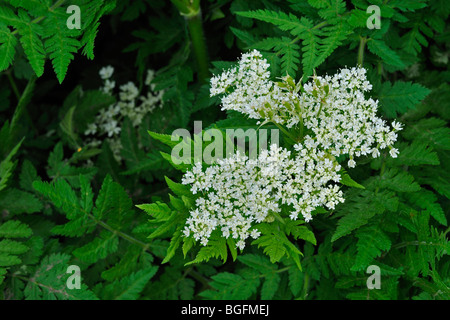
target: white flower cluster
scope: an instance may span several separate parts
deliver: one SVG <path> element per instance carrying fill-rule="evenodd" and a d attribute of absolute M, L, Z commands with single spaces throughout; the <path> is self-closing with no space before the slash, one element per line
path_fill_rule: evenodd
<path fill-rule="evenodd" d="M 265 221 L 273 221 L 274 214 L 280 213 L 284 207 L 290 212 L 290 219 L 297 219 L 300 213 L 307 222 L 312 219 L 311 213 L 317 206 L 325 206 L 333 210 L 335 205 L 344 201 L 342 193 L 337 185 L 329 185 L 330 181 L 339 182 L 341 177 L 338 173 L 340 166 L 333 157 L 315 148 L 299 144 L 295 145 L 296 156 L 292 158 L 290 151 L 273 144 L 270 149 L 261 152 L 257 159 L 253 160 L 244 155 L 238 153 L 228 158 L 219 160 L 203 172 L 201 163 L 197 163 L 191 171 L 186 172 L 182 180 L 182 184 L 190 184 L 192 193 L 201 195 L 196 201 L 196 208 L 191 211 L 184 230 L 184 236 L 188 237 L 192 234 L 195 240 L 200 240 L 202 245 L 206 245 L 211 234 L 215 229 L 220 229 L 225 238 L 231 237 L 236 240 L 236 246 L 242 250 L 245 246 L 245 241 L 248 237 L 259 238 L 260 232 L 256 229 L 252 228 L 253 224 Z"/>
<path fill-rule="evenodd" d="M 364 94 L 372 88 L 366 77 L 366 70 L 362 68 L 341 69 L 336 75 L 321 77 L 316 75 L 302 87 L 300 83 L 295 84 L 289 76 L 282 78 L 282 82 L 275 83 L 269 79 L 270 75 L 267 62 L 257 50 L 243 54 L 238 67 L 224 72 L 211 80 L 211 95 L 225 94 L 222 98 L 222 109 L 239 111 L 255 119 L 262 119 L 285 125 L 289 128 L 300 125 L 305 127 L 313 132 L 313 138 L 322 149 L 335 156 L 348 154 L 350 158 L 348 162 L 349 167 L 355 167 L 354 156 L 366 155 L 370 154 L 374 157 L 379 157 L 381 149 L 389 148 L 391 157 L 397 157 L 398 150 L 392 147 L 397 139 L 397 131 L 402 129 L 401 124 L 394 121 L 391 129 L 386 122 L 377 116 L 378 102 L 371 98 L 366 99 Z"/>
<path fill-rule="evenodd" d="M 315 139 L 323 149 L 336 156 L 348 154 L 350 158 L 348 162 L 348 167 L 355 167 L 354 156 L 366 155 L 370 154 L 376 158 L 381 154 L 379 150 L 389 147 L 391 156 L 396 158 L 398 150 L 392 147 L 397 139 L 396 131 L 403 129 L 399 123 L 394 121 L 392 125 L 393 129 L 389 128 L 385 121 L 377 116 L 378 102 L 364 97 L 364 92 L 371 90 L 372 86 L 366 79 L 366 70 L 362 68 L 353 68 L 351 69 L 343 69 L 332 77 L 328 76 L 323 77 L 315 76 L 312 81 L 304 85 L 304 93 L 299 96 L 300 104 L 304 106 L 303 118 L 304 124 L 307 128 L 313 131 Z"/>
<path fill-rule="evenodd" d="M 221 98 L 222 106 L 222 110 L 234 110 L 246 114 L 253 119 L 265 119 L 282 124 L 286 122 L 286 116 L 289 112 L 290 104 L 295 98 L 295 93 L 284 90 L 270 79 L 269 65 L 258 50 L 253 51 L 242 55 L 238 67 L 235 67 L 211 79 L 211 87 L 210 92 L 211 96 L 226 94 Z M 294 115 L 288 121 L 291 126 L 299 122 L 299 115 Z"/>
<path fill-rule="evenodd" d="M 341 167 L 335 158 L 345 154 L 349 155 L 348 167 L 355 167 L 354 156 L 367 155 L 378 157 L 381 149 L 389 148 L 391 157 L 396 157 L 399 151 L 392 147 L 397 138 L 396 132 L 402 129 L 402 125 L 394 121 L 391 129 L 377 114 L 378 102 L 363 95 L 372 88 L 366 77 L 366 70 L 362 68 L 341 69 L 336 75 L 321 77 L 314 75 L 311 80 L 303 86 L 288 75 L 277 82 L 270 80 L 269 65 L 259 52 L 255 50 L 242 55 L 237 66 L 211 79 L 211 96 L 221 95 L 222 110 L 236 110 L 253 118 L 285 126 L 300 133 L 301 139 L 294 146 L 294 153 L 272 144 L 270 151 L 262 151 L 256 160 L 251 160 L 247 156 L 238 154 L 226 159 L 221 160 L 202 171 L 202 164 L 198 163 L 183 176 L 182 183 L 191 185 L 191 191 L 195 194 L 200 193 L 195 209 L 191 211 L 184 230 L 185 237 L 192 236 L 206 246 L 213 230 L 220 229 L 225 238 L 232 237 L 237 240 L 237 247 L 243 250 L 247 237 L 257 238 L 260 234 L 253 224 L 264 221 L 270 222 L 281 213 L 295 219 L 301 216 L 307 222 L 312 219 L 312 213 L 318 206 L 333 210 L 338 203 L 345 202 L 337 183 L 342 179 L 339 173 Z"/>
<path fill-rule="evenodd" d="M 121 161 L 120 151 L 122 147 L 119 136 L 121 129 L 121 124 L 126 116 L 130 119 L 134 127 L 138 127 L 141 123 L 145 115 L 152 112 L 157 108 L 162 108 L 162 99 L 164 92 L 162 91 L 155 92 L 154 88 L 154 84 L 151 84 L 155 74 L 153 70 L 148 70 L 145 84 L 148 89 L 146 96 L 140 96 L 139 89 L 132 81 L 120 86 L 119 101 L 107 107 L 100 110 L 96 117 L 94 122 L 89 124 L 84 134 L 87 136 L 86 143 L 92 147 L 96 147 L 100 145 L 104 137 L 109 143 L 116 160 Z M 113 66 L 106 66 L 100 70 L 99 74 L 103 82 L 103 86 L 99 89 L 106 94 L 112 95 L 116 85 L 115 81 L 111 80 L 114 70 Z"/>

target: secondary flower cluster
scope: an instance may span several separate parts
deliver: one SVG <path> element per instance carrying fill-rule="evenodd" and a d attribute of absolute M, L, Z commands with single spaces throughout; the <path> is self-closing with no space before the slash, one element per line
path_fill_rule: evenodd
<path fill-rule="evenodd" d="M 401 124 L 394 121 L 391 129 L 382 119 L 377 116 L 378 102 L 371 98 L 366 99 L 364 94 L 372 88 L 366 77 L 366 70 L 362 68 L 343 69 L 335 75 L 322 77 L 314 75 L 311 80 L 303 86 L 299 83 L 295 84 L 289 76 L 283 77 L 281 82 L 273 82 L 270 78 L 269 65 L 259 51 L 255 50 L 249 53 L 243 54 L 238 66 L 211 79 L 211 96 L 222 94 L 222 110 L 234 110 L 246 114 L 251 118 L 269 121 L 291 128 L 300 126 L 305 127 L 313 132 L 312 138 L 316 140 L 322 149 L 336 156 L 348 154 L 350 159 L 348 163 L 349 168 L 355 166 L 354 156 L 366 155 L 370 154 L 374 157 L 379 157 L 381 149 L 389 148 L 391 157 L 397 157 L 398 150 L 392 147 L 397 139 L 397 131 L 402 129 Z"/>
<path fill-rule="evenodd" d="M 105 136 L 117 161 L 121 161 L 120 151 L 122 147 L 120 139 L 120 134 L 122 121 L 127 117 L 130 119 L 133 126 L 138 127 L 146 114 L 150 113 L 156 109 L 162 107 L 162 101 L 163 91 L 154 92 L 154 84 L 150 84 L 154 77 L 154 70 L 148 70 L 145 82 L 148 91 L 146 95 L 140 96 L 138 87 L 132 81 L 120 86 L 119 101 L 107 107 L 100 110 L 96 117 L 94 122 L 89 124 L 84 134 L 87 136 L 86 142 L 89 146 L 96 147 L 100 145 Z M 115 69 L 111 66 L 106 66 L 98 72 L 103 81 L 103 86 L 99 89 L 105 93 L 112 96 L 116 85 L 115 81 L 111 79 Z"/>
<path fill-rule="evenodd" d="M 285 123 L 291 102 L 295 99 L 295 94 L 292 92 L 285 91 L 270 79 L 269 64 L 256 49 L 255 50 L 249 53 L 243 54 L 238 66 L 226 71 L 219 75 L 211 79 L 211 87 L 210 92 L 211 96 L 224 94 L 221 99 L 222 105 L 222 110 L 234 110 L 246 114 L 253 119 L 266 119 L 280 124 Z M 291 126 L 299 122 L 298 114 L 289 120 L 289 125 Z"/>
<path fill-rule="evenodd" d="M 190 212 L 190 217 L 187 219 L 184 234 L 187 238 L 192 234 L 195 240 L 200 240 L 201 244 L 206 245 L 211 234 L 216 229 L 220 229 L 225 238 L 231 237 L 237 240 L 237 247 L 243 249 L 245 245 L 245 240 L 249 237 L 256 239 L 260 234 L 258 230 L 251 227 L 256 223 L 273 220 L 273 215 L 281 212 L 285 208 L 290 215 L 290 219 L 297 219 L 300 214 L 307 221 L 312 219 L 311 213 L 316 207 L 323 206 L 333 210 L 335 205 L 344 201 L 342 193 L 337 185 L 330 185 L 330 181 L 339 182 L 341 177 L 338 173 L 340 166 L 333 157 L 313 147 L 309 147 L 299 144 L 295 145 L 296 154 L 293 158 L 290 151 L 272 144 L 269 151 L 264 149 L 255 160 L 250 159 L 245 155 L 237 153 L 231 157 L 221 160 L 202 171 L 202 164 L 198 163 L 183 176 L 182 183 L 191 185 L 191 191 L 195 194 L 200 193 L 200 197 L 196 201 L 196 208 Z"/>
<path fill-rule="evenodd" d="M 314 133 L 314 137 L 322 149 L 336 156 L 348 154 L 350 159 L 348 163 L 348 167 L 355 167 L 354 156 L 366 155 L 370 154 L 375 158 L 381 154 L 379 150 L 389 147 L 391 156 L 396 158 L 398 150 L 392 147 L 397 139 L 396 131 L 401 130 L 401 125 L 395 121 L 392 123 L 393 129 L 388 126 L 385 121 L 377 116 L 378 102 L 364 97 L 364 92 L 371 90 L 372 86 L 366 79 L 366 70 L 362 68 L 352 68 L 350 69 L 343 69 L 338 73 L 332 76 L 315 76 L 312 81 L 305 84 L 304 91 L 299 98 L 300 105 L 304 106 L 302 115 L 304 125 Z"/>

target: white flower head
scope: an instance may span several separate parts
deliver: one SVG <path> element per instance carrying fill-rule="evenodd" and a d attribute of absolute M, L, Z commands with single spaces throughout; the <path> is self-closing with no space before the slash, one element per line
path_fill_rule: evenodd
<path fill-rule="evenodd" d="M 186 172 L 182 179 L 182 183 L 190 185 L 192 194 L 202 194 L 197 200 L 195 209 L 191 210 L 190 215 L 186 222 L 186 227 L 195 238 L 200 239 L 202 244 L 206 243 L 213 231 L 217 229 L 221 230 L 223 237 L 227 238 L 231 236 L 239 241 L 238 247 L 243 248 L 248 237 L 257 238 L 261 235 L 256 228 L 249 231 L 255 224 L 273 220 L 273 213 L 280 213 L 283 205 L 287 206 L 291 209 L 290 219 L 297 219 L 301 216 L 307 222 L 312 219 L 311 213 L 316 207 L 323 206 L 330 208 L 343 201 L 342 193 L 337 186 L 331 188 L 330 181 L 340 181 L 339 173 L 340 167 L 336 161 L 323 155 L 319 155 L 314 148 L 309 148 L 299 144 L 295 146 L 296 156 L 292 155 L 290 151 L 273 144 L 269 150 L 262 151 L 256 160 L 251 160 L 246 156 L 238 153 L 228 158 L 219 160 L 204 171 L 201 163 L 197 163 L 191 170 Z"/>
<path fill-rule="evenodd" d="M 109 65 L 109 66 L 104 67 L 100 69 L 99 73 L 100 77 L 104 80 L 109 79 L 111 78 L 114 72 L 114 68 L 113 67 Z"/>
<path fill-rule="evenodd" d="M 375 158 L 380 156 L 380 150 L 389 148 L 391 157 L 397 157 L 398 150 L 392 147 L 397 139 L 397 131 L 402 130 L 402 125 L 394 120 L 391 130 L 386 121 L 377 116 L 378 101 L 371 98 L 366 98 L 366 93 L 372 89 L 364 68 L 344 68 L 332 76 L 327 75 L 323 77 L 315 75 L 304 85 L 288 76 L 280 78 L 281 82 L 275 82 L 270 79 L 269 65 L 260 52 L 254 50 L 242 55 L 236 66 L 211 79 L 210 96 L 221 95 L 222 110 L 232 110 L 240 112 L 253 119 L 273 122 L 294 129 L 306 127 L 308 135 L 302 137 L 302 142 L 294 145 L 292 151 L 273 145 L 261 152 L 256 160 L 251 160 L 244 154 L 236 154 L 228 158 L 219 160 L 204 170 L 200 162 L 182 176 L 182 183 L 190 186 L 191 192 L 199 196 L 186 222 L 184 236 L 191 236 L 205 246 L 214 231 L 219 230 L 225 238 L 231 237 L 236 240 L 236 246 L 242 250 L 245 246 L 245 240 L 250 237 L 255 239 L 260 236 L 257 225 L 262 222 L 271 223 L 281 214 L 286 214 L 291 219 L 302 219 L 306 222 L 312 221 L 315 208 L 322 207 L 334 210 L 337 205 L 345 201 L 342 192 L 337 184 L 341 179 L 339 172 L 341 168 L 336 158 L 342 155 L 349 155 L 348 167 L 356 167 L 354 157 L 371 155 Z"/>
<path fill-rule="evenodd" d="M 396 131 L 403 129 L 401 124 L 395 121 L 391 130 L 385 121 L 377 116 L 378 106 L 378 101 L 365 97 L 365 93 L 371 90 L 372 86 L 367 79 L 365 68 L 344 68 L 334 75 L 321 77 L 316 75 L 312 76 L 310 81 L 302 85 L 288 76 L 281 78 L 281 82 L 277 83 L 270 80 L 269 64 L 256 49 L 242 55 L 237 67 L 227 70 L 211 79 L 211 95 L 221 95 L 222 109 L 239 111 L 254 119 L 261 119 L 284 125 L 289 128 L 303 126 L 313 132 L 311 144 L 336 157 L 346 154 L 359 156 L 368 154 L 371 149 L 374 156 L 378 156 L 379 150 L 392 147 L 397 139 Z M 353 167 L 356 163 L 353 159 L 348 165 Z"/>
<path fill-rule="evenodd" d="M 85 143 L 90 146 L 95 147 L 101 144 L 103 140 L 107 140 L 115 158 L 119 163 L 122 159 L 121 154 L 122 147 L 119 136 L 122 127 L 122 123 L 125 118 L 130 118 L 132 125 L 136 128 L 141 124 L 145 116 L 154 111 L 157 107 L 161 108 L 163 104 L 162 102 L 164 91 L 154 91 L 154 85 L 150 83 L 154 77 L 155 71 L 148 69 L 145 81 L 148 86 L 145 94 L 140 95 L 138 87 L 131 81 L 120 86 L 120 89 L 118 102 L 101 109 L 95 117 L 95 122 L 90 124 L 84 132 L 85 136 L 95 136 L 95 140 L 93 137 L 86 138 Z M 103 85 L 99 90 L 113 97 L 116 85 L 115 81 L 111 80 L 114 70 L 113 66 L 106 66 L 101 69 L 99 73 L 103 81 Z"/>

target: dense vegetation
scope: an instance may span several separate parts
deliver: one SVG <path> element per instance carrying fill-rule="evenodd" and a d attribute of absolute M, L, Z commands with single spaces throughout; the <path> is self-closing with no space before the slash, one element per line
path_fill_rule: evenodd
<path fill-rule="evenodd" d="M 450 100 L 450 35 L 448 21 L 450 2 L 443 0 L 254 0 L 120 0 L 4 0 L 0 2 L 0 298 L 5 299 L 351 299 L 450 299 L 449 218 L 450 180 L 450 131 L 448 127 Z M 189 185 L 188 173 L 195 169 L 193 163 L 174 163 L 170 150 L 179 143 L 170 138 L 174 129 L 194 130 L 194 121 L 202 121 L 202 130 L 253 129 L 280 129 L 280 146 L 295 153 L 295 143 L 307 144 L 307 135 L 320 135 L 305 122 L 289 123 L 291 103 L 279 118 L 271 99 L 258 116 L 226 107 L 222 94 L 240 93 L 229 86 L 218 94 L 212 94 L 221 74 L 238 65 L 243 53 L 260 52 L 255 61 L 268 61 L 271 87 L 299 100 L 293 104 L 306 108 L 302 102 L 318 99 L 320 106 L 336 90 L 324 84 L 324 76 L 338 74 L 342 68 L 364 67 L 370 87 L 361 98 L 378 100 L 377 119 L 388 125 L 401 126 L 392 147 L 389 143 L 366 155 L 361 147 L 354 158 L 350 151 L 322 155 L 312 160 L 316 164 L 328 157 L 340 176 L 340 191 L 345 201 L 334 205 L 323 202 L 311 211 L 312 219 L 304 212 L 293 220 L 286 202 L 252 225 L 252 239 L 241 242 L 214 229 L 207 237 L 192 235 L 191 217 L 201 198 Z M 371 289 L 366 285 L 369 266 L 379 266 L 381 289 Z M 81 289 L 66 286 L 72 264 L 81 269 Z M 368 28 L 369 5 L 380 8 L 380 28 Z M 66 10 L 71 4 L 79 7 L 81 28 L 68 28 L 76 22 L 76 11 Z M 205 198 L 209 191 L 201 188 Z"/>

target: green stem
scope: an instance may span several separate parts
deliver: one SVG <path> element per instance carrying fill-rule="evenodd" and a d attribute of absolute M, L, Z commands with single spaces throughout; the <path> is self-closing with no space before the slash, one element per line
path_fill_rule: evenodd
<path fill-rule="evenodd" d="M 92 214 L 88 214 L 89 218 L 91 219 L 100 226 L 109 231 L 117 235 L 125 240 L 138 246 L 142 247 L 143 251 L 149 251 L 150 243 L 145 243 L 127 234 L 113 228 L 106 223 L 100 220 L 97 220 Z M 201 283 L 205 288 L 210 288 L 209 284 L 207 279 L 206 279 L 198 273 L 192 268 L 187 269 L 184 274 L 182 278 L 186 277 L 188 275 Z"/>
<path fill-rule="evenodd" d="M 320 23 L 311 28 L 310 30 L 314 30 L 319 29 L 329 24 L 328 21 L 324 21 Z M 303 35 L 299 36 L 298 36 L 291 41 L 290 43 L 291 45 L 298 42 L 298 41 L 302 40 L 303 36 Z M 275 54 L 278 56 L 279 54 L 280 53 Z"/>
<path fill-rule="evenodd" d="M 150 243 L 145 243 L 127 234 L 113 228 L 106 223 L 100 220 L 98 220 L 91 214 L 87 215 L 96 223 L 100 226 L 109 231 L 117 235 L 127 241 L 141 247 L 143 251 L 147 251 L 151 254 L 153 252 L 149 251 Z M 206 288 L 210 288 L 208 280 L 198 273 L 191 267 L 185 271 L 181 279 L 180 278 L 177 282 L 183 279 L 188 275 L 194 279 L 198 281 Z"/>
<path fill-rule="evenodd" d="M 275 122 L 273 122 L 287 137 L 295 143 L 296 141 L 295 137 L 290 134 L 284 127 L 279 124 Z"/>
<path fill-rule="evenodd" d="M 10 132 L 14 132 L 13 131 L 18 124 L 20 119 L 22 115 L 26 110 L 26 107 L 30 101 L 35 85 L 36 77 L 32 76 L 28 82 L 28 83 L 23 92 L 21 95 L 19 93 L 19 99 L 18 104 L 11 120 L 10 128 Z"/>
<path fill-rule="evenodd" d="M 207 279 L 197 272 L 191 268 L 188 272 L 188 275 L 202 284 L 204 288 L 211 288 L 211 286 L 209 284 L 209 283 L 208 279 Z"/>
<path fill-rule="evenodd" d="M 28 278 L 20 275 L 14 274 L 13 274 L 9 277 L 16 278 L 22 280 L 26 282 L 30 282 L 36 285 L 37 286 L 47 289 L 50 292 L 54 293 L 58 293 L 65 296 L 69 298 L 70 297 L 75 298 L 75 297 L 70 295 L 66 290 L 61 289 L 57 289 L 44 284 L 36 281 L 32 278 Z"/>
<path fill-rule="evenodd" d="M 327 25 L 328 25 L 329 22 L 328 21 L 324 21 L 316 25 L 312 28 L 312 30 L 319 29 Z"/>
<path fill-rule="evenodd" d="M 382 75 L 383 71 L 383 65 L 381 61 L 379 61 L 377 65 L 377 71 L 380 76 Z"/>
<path fill-rule="evenodd" d="M 149 243 L 145 243 L 127 234 L 113 228 L 106 223 L 100 220 L 98 220 L 91 214 L 87 215 L 97 224 L 107 230 L 115 234 L 131 243 L 135 244 L 142 247 L 144 251 L 148 250 L 150 244 Z"/>
<path fill-rule="evenodd" d="M 186 18 L 190 34 L 193 47 L 193 51 L 195 55 L 198 70 L 199 82 L 204 84 L 209 76 L 208 63 L 208 57 L 205 39 L 202 22 L 202 16 L 200 8 L 198 13 L 192 17 Z"/>
<path fill-rule="evenodd" d="M 273 211 L 272 214 L 277 220 L 283 224 L 285 224 L 285 221 L 283 219 L 277 212 Z"/>
<path fill-rule="evenodd" d="M 195 0 L 191 1 L 187 0 L 170 0 L 184 17 L 185 17 L 189 32 L 193 50 L 197 66 L 198 79 L 200 83 L 205 83 L 207 78 L 209 77 L 209 71 L 208 67 L 209 63 L 207 48 L 205 38 L 202 22 L 202 14 L 200 4 L 200 0 Z"/>
<path fill-rule="evenodd" d="M 384 155 L 383 154 L 382 164 L 380 172 L 380 178 L 381 180 L 384 173 L 386 165 L 386 163 Z M 380 187 L 378 185 L 375 191 L 375 196 L 379 191 Z"/>
<path fill-rule="evenodd" d="M 17 143 L 23 136 L 21 136 L 23 132 L 22 133 L 23 126 L 21 126 L 22 120 L 24 114 L 29 117 L 28 111 L 26 107 L 30 101 L 34 88 L 36 77 L 32 76 L 29 81 L 22 94 L 19 95 L 18 103 L 11 120 L 9 128 L 9 134 L 6 141 L 2 141 L 6 146 L 7 150 Z M 33 126 L 33 122 L 31 121 L 31 125 Z"/>
<path fill-rule="evenodd" d="M 180 13 L 184 15 L 188 15 L 191 14 L 193 7 L 189 2 L 190 1 L 182 0 L 171 0 L 172 4 L 178 9 Z"/>
<path fill-rule="evenodd" d="M 304 283 L 303 290 L 303 300 L 307 300 L 306 299 L 308 295 L 309 283 L 309 276 L 305 271 L 304 276 L 304 281 L 303 285 Z"/>
<path fill-rule="evenodd" d="M 15 94 L 18 101 L 20 100 L 21 96 L 21 95 L 15 82 L 10 70 L 9 69 L 6 73 L 9 81 L 13 90 L 14 94 Z"/>
<path fill-rule="evenodd" d="M 301 103 L 299 103 L 299 105 L 301 112 L 299 116 L 300 120 L 300 137 L 299 142 L 301 142 L 303 140 L 304 136 L 304 131 L 303 114 L 304 112 L 303 107 Z"/>
<path fill-rule="evenodd" d="M 302 115 L 300 115 L 300 138 L 299 142 L 301 142 L 303 140 L 304 136 L 304 128 Z"/>
<path fill-rule="evenodd" d="M 411 241 L 407 241 L 395 244 L 396 245 L 392 245 L 389 251 L 385 251 L 381 256 L 382 257 L 379 258 L 384 259 L 386 255 L 393 251 L 394 249 L 398 249 L 409 246 L 428 246 L 445 247 L 439 243 L 430 242 L 415 240 Z"/>
<path fill-rule="evenodd" d="M 320 107 L 316 116 L 317 119 L 320 114 L 322 110 L 323 104 L 324 104 L 322 100 L 321 103 Z"/>
<path fill-rule="evenodd" d="M 367 42 L 367 38 L 365 37 L 360 37 L 360 42 L 358 52 L 358 56 L 357 63 L 359 66 L 363 66 L 364 53 L 365 45 Z"/>

